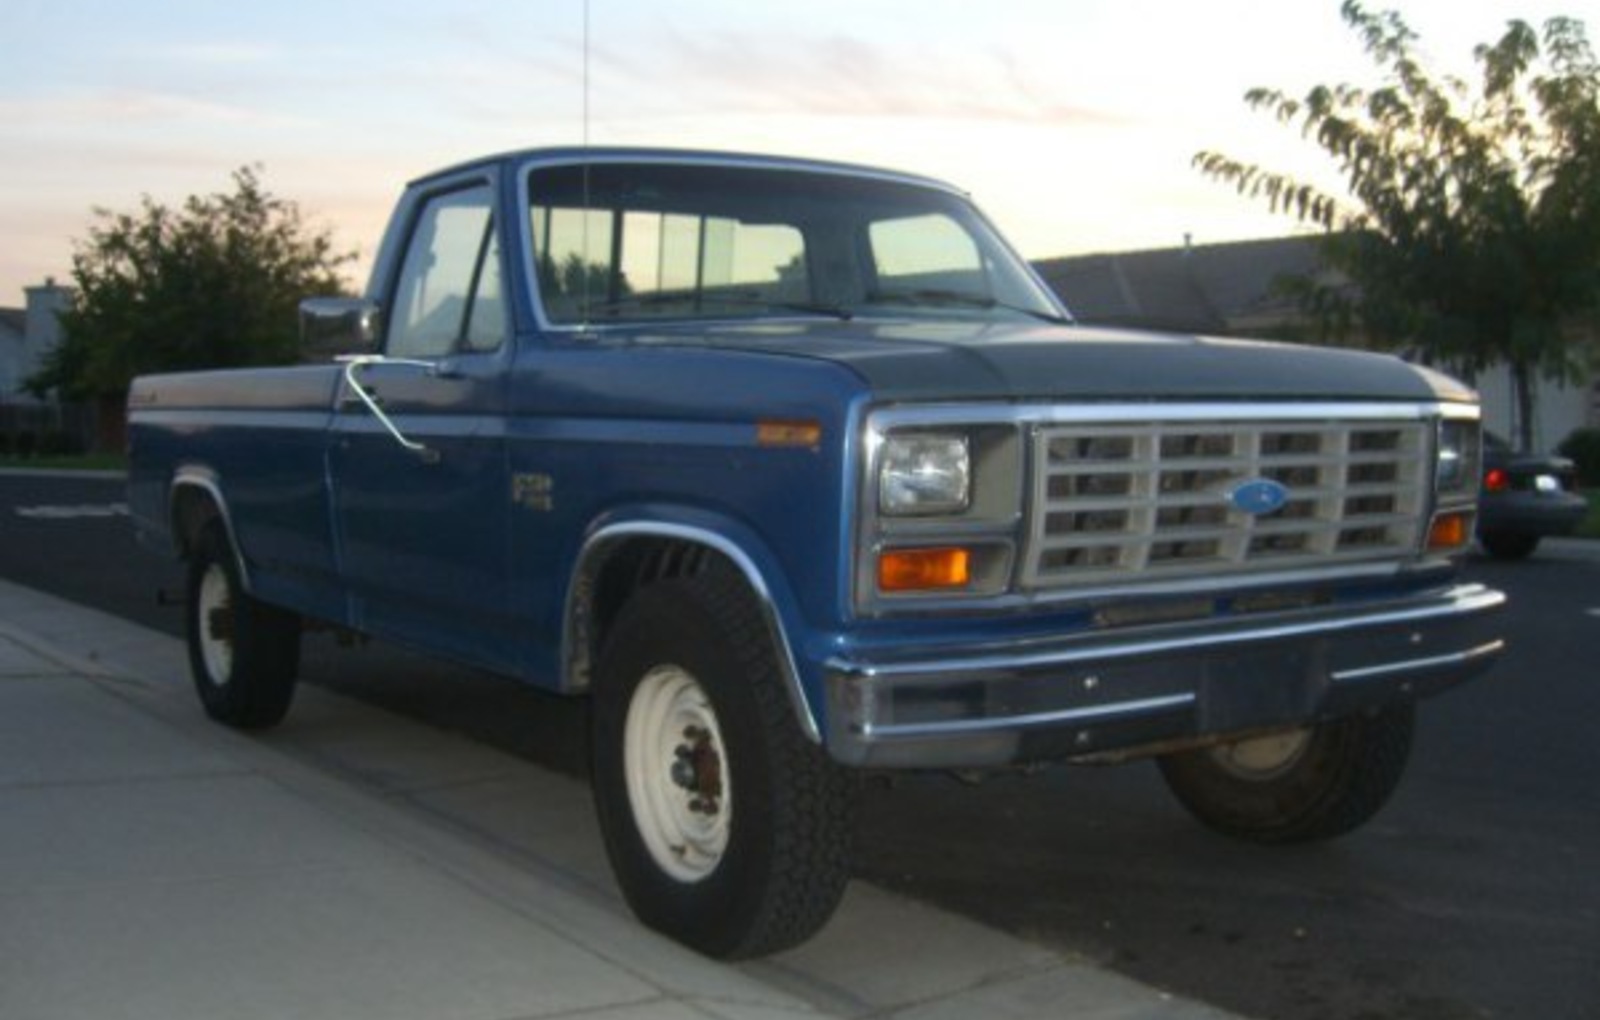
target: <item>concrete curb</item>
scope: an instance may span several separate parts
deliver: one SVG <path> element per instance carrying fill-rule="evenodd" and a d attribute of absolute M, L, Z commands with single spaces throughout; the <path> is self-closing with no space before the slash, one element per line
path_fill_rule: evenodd
<path fill-rule="evenodd" d="M 832 925 L 805 947 L 764 961 L 731 966 L 710 962 L 640 927 L 628 913 L 609 876 L 585 785 L 480 745 L 313 687 L 302 687 L 289 723 L 267 736 L 247 737 L 208 724 L 192 703 L 182 643 L 171 637 L 0 581 L 0 721 L 0 778 L 0 814 L 0 1015 L 32 1018 L 118 1016 L 476 1017 L 859 1018 L 1073 1017 L 1196 1020 L 1228 1015 L 857 881 Z"/>
<path fill-rule="evenodd" d="M 126 472 L 122 470 L 106 469 L 36 468 L 2 467 L 0 471 L 0 477 L 22 477 L 75 478 L 102 481 L 120 481 L 126 479 Z"/>

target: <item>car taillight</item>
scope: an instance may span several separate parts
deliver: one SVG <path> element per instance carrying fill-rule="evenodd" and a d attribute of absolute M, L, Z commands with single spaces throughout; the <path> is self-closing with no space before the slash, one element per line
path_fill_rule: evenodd
<path fill-rule="evenodd" d="M 1496 492 L 1503 491 L 1509 488 L 1509 477 L 1506 471 L 1500 468 L 1492 468 L 1486 472 L 1484 479 L 1484 487 L 1487 491 Z"/>

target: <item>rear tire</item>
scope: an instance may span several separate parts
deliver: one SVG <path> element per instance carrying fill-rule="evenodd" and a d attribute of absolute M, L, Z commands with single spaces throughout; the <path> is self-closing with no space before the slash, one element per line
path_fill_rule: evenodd
<path fill-rule="evenodd" d="M 655 582 L 630 598 L 609 634 L 596 672 L 593 719 L 593 792 L 610 862 L 630 907 L 645 924 L 713 958 L 734 959 L 764 955 L 797 945 L 815 933 L 833 914 L 849 878 L 856 786 L 853 776 L 802 733 L 785 689 L 764 620 L 749 589 L 733 571 L 718 563 L 701 576 Z"/>
<path fill-rule="evenodd" d="M 216 721 L 240 729 L 265 729 L 283 720 L 292 701 L 299 662 L 301 622 L 297 615 L 254 599 L 244 591 L 232 545 L 220 523 L 206 526 L 189 561 L 186 615 L 187 644 L 192 677 L 205 713 Z"/>
<path fill-rule="evenodd" d="M 1349 717 L 1309 728 L 1161 757 L 1158 761 L 1163 776 L 1175 796 L 1198 820 L 1218 832 L 1254 842 L 1272 844 L 1316 841 L 1344 835 L 1368 821 L 1391 798 L 1405 770 L 1414 728 L 1414 708 L 1409 702 L 1369 714 Z"/>

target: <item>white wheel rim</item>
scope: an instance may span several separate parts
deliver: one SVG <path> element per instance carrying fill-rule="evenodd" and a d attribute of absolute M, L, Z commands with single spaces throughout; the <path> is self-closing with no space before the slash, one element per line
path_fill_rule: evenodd
<path fill-rule="evenodd" d="M 212 563 L 201 578 L 197 600 L 198 621 L 196 621 L 199 646 L 209 679 L 217 686 L 226 686 L 231 676 L 234 651 L 232 637 L 232 597 L 226 573 L 220 565 Z"/>
<path fill-rule="evenodd" d="M 714 873 L 728 847 L 733 803 L 731 785 L 717 716 L 703 688 L 687 671 L 671 665 L 654 667 L 640 682 L 630 702 L 625 727 L 623 753 L 629 800 L 636 827 L 654 862 L 673 879 L 696 883 Z"/>
<path fill-rule="evenodd" d="M 1237 777 L 1252 780 L 1266 780 L 1285 773 L 1298 762 L 1309 744 L 1312 730 L 1299 729 L 1291 731 L 1243 740 L 1211 748 L 1212 759 L 1224 770 Z"/>

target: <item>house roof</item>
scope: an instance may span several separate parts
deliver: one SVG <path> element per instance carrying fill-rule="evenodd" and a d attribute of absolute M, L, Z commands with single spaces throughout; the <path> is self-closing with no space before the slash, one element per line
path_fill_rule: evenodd
<path fill-rule="evenodd" d="M 26 313 L 24 309 L 4 307 L 0 309 L 0 330 L 14 334 L 20 338 L 26 334 Z"/>
<path fill-rule="evenodd" d="M 1245 319 L 1293 313 L 1295 302 L 1275 286 L 1281 278 L 1316 274 L 1322 268 L 1315 237 L 1300 236 L 1218 244 L 1065 257 L 1035 261 L 1035 268 L 1082 322 L 1218 333 Z"/>

